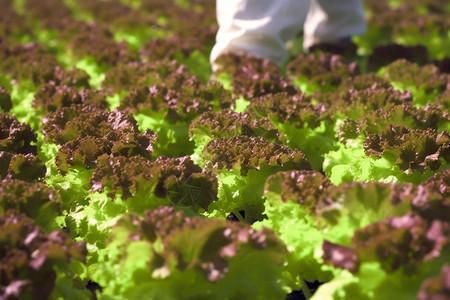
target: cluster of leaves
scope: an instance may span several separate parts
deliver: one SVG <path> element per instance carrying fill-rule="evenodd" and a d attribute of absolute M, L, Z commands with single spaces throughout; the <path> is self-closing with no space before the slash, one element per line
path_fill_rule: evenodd
<path fill-rule="evenodd" d="M 130 156 L 141 155 L 145 157 L 151 157 L 153 149 L 153 143 L 157 138 L 153 132 L 148 130 L 141 134 L 138 128 L 138 124 L 131 114 L 116 110 L 112 112 L 96 108 L 92 106 L 74 105 L 67 107 L 60 107 L 55 111 L 47 115 L 43 120 L 43 132 L 47 141 L 62 145 L 56 157 L 58 170 L 66 173 L 71 166 L 81 165 L 87 168 L 95 167 L 99 161 L 110 156 Z"/>
<path fill-rule="evenodd" d="M 391 185 L 379 183 L 348 183 L 337 186 L 332 185 L 330 181 L 320 173 L 316 171 L 286 171 L 272 175 L 266 180 L 264 195 L 267 200 L 265 204 L 265 213 L 269 218 L 263 221 L 261 225 L 270 225 L 285 243 L 292 255 L 288 274 L 285 279 L 293 285 L 298 279 L 298 275 L 294 268 L 300 268 L 302 276 L 311 281 L 317 280 L 326 281 L 330 279 L 331 271 L 323 267 L 319 258 L 314 255 L 317 249 L 321 248 L 323 239 L 326 238 L 344 245 L 348 245 L 354 231 L 367 225 L 393 215 L 399 215 L 409 210 L 409 203 L 402 188 Z M 302 221 L 293 225 L 291 219 L 297 219 Z M 297 238 L 300 233 L 304 238 Z"/>
<path fill-rule="evenodd" d="M 450 172 L 448 169 L 438 173 L 433 176 L 419 185 L 416 196 L 412 201 L 412 209 L 423 218 L 430 221 L 435 220 L 448 221 L 448 214 L 450 207 Z"/>
<path fill-rule="evenodd" d="M 0 132 L 0 211 L 3 216 L 7 210 L 16 210 L 34 219 L 34 221 L 45 229 L 53 228 L 57 228 L 55 218 L 60 215 L 61 209 L 59 195 L 54 191 L 41 182 L 45 176 L 47 168 L 44 163 L 37 155 L 37 146 L 32 144 L 37 141 L 37 136 L 28 124 L 18 122 L 16 118 L 6 113 L 1 113 L 0 118 L 2 127 Z"/>
<path fill-rule="evenodd" d="M 306 280 L 332 281 L 319 288 L 317 297 L 345 295 L 353 295 L 366 299 L 384 298 L 393 293 L 400 297 L 406 295 L 415 299 L 423 280 L 423 290 L 427 290 L 425 278 L 438 274 L 443 261 L 448 260 L 450 253 L 448 217 L 444 216 L 448 211 L 448 181 L 450 172 L 446 169 L 418 186 L 412 184 L 360 183 L 346 183 L 336 187 L 322 174 L 315 171 L 294 171 L 280 172 L 269 177 L 266 182 L 264 195 L 267 199 L 265 213 L 269 217 L 258 225 L 271 226 L 290 251 L 289 262 L 283 274 L 283 280 L 294 288 L 300 286 L 298 270 Z M 437 294 L 445 289 L 445 285 L 437 284 L 435 288 Z M 409 281 L 417 283 L 414 288 L 402 284 Z M 349 270 L 353 275 L 342 273 L 335 273 L 340 269 Z M 335 269 L 324 267 L 323 262 L 333 265 Z M 392 283 L 401 289 L 395 291 L 391 290 Z M 369 292 L 367 288 L 368 283 L 372 287 Z M 315 255 L 319 250 L 323 256 Z M 293 219 L 300 221 L 293 223 Z"/>
<path fill-rule="evenodd" d="M 10 46 L 5 43 L 7 42 L 0 41 L 0 66 L 3 72 L 7 73 L 15 80 L 20 82 L 26 80 L 24 79 L 30 80 L 33 85 L 38 86 L 51 80 L 58 81 L 64 80 L 64 77 L 71 76 L 61 69 L 59 63 L 54 56 L 46 52 L 42 47 L 35 43 L 32 43 L 24 45 L 14 45 Z"/>
<path fill-rule="evenodd" d="M 160 155 L 175 155 L 180 156 L 192 154 L 194 146 L 188 137 L 189 124 L 204 112 L 220 111 L 222 109 L 227 109 L 232 106 L 233 100 L 229 91 L 225 90 L 221 84 L 214 82 L 203 84 L 195 77 L 191 76 L 185 78 L 181 68 L 181 72 L 177 72 L 167 77 L 164 83 L 157 83 L 149 87 L 145 86 L 137 87 L 133 88 L 129 95 L 122 99 L 119 109 L 134 113 L 141 126 L 145 128 L 151 128 L 158 136 L 159 140 L 156 152 Z M 181 86 L 176 84 L 180 81 Z M 180 151 L 173 151 L 176 149 Z"/>
<path fill-rule="evenodd" d="M 83 21 L 81 16 L 74 12 L 74 10 L 79 11 L 79 7 L 75 8 L 70 1 L 65 2 L 50 0 L 44 0 L 38 6 L 33 0 L 28 0 L 21 4 L 17 4 L 20 8 L 22 4 L 23 13 L 27 19 L 36 29 L 36 39 L 47 49 L 56 54 L 55 56 L 60 64 L 67 68 L 74 66 L 84 70 L 89 74 L 90 78 L 89 82 L 94 86 L 98 86 L 102 78 L 102 72 L 110 68 L 118 63 L 131 61 L 136 59 L 137 55 L 128 46 L 127 42 L 115 41 L 113 33 L 111 30 L 96 23 L 88 23 Z"/>
<path fill-rule="evenodd" d="M 280 298 L 284 294 L 277 282 L 285 252 L 285 248 L 271 230 L 263 229 L 256 231 L 247 224 L 199 217 L 189 217 L 168 207 L 163 206 L 156 210 L 146 211 L 142 218 L 135 214 L 127 214 L 116 223 L 105 251 L 101 251 L 99 261 L 92 276 L 104 289 L 102 295 L 120 296 L 129 299 L 137 299 L 143 294 L 151 298 L 175 299 L 186 298 L 203 298 L 214 299 L 233 298 L 249 299 L 256 293 L 272 298 Z M 147 257 L 140 263 L 135 263 L 139 257 Z M 118 270 L 123 276 L 115 276 Z"/>
<path fill-rule="evenodd" d="M 350 77 L 342 78 L 341 84 L 337 87 L 337 91 L 340 93 L 346 92 L 350 90 L 363 90 L 371 88 L 372 90 L 383 89 L 387 89 L 391 87 L 391 85 L 385 78 L 375 74 L 376 73 L 366 73 Z"/>
<path fill-rule="evenodd" d="M 42 227 L 46 231 L 58 229 L 55 218 L 61 214 L 61 200 L 58 193 L 53 189 L 40 182 L 29 182 L 17 179 L 4 179 L 0 184 L 0 189 L 1 193 L 0 198 L 0 211 L 4 214 L 9 210 L 15 210 L 33 219 L 36 224 Z"/>
<path fill-rule="evenodd" d="M 175 90 L 171 85 L 170 81 L 164 83 L 156 84 L 150 87 L 138 87 L 132 90 L 130 94 L 122 100 L 119 109 L 124 110 L 128 110 L 134 113 L 152 115 L 152 113 L 163 113 L 162 119 L 170 124 L 178 122 L 190 122 L 205 111 L 209 111 L 218 110 L 230 107 L 232 103 L 230 94 L 219 84 L 215 83 L 201 84 L 194 76 L 182 82 L 185 84 L 180 88 Z"/>
<path fill-rule="evenodd" d="M 441 74 L 438 68 L 434 65 L 430 64 L 420 67 L 418 64 L 409 62 L 403 59 L 399 59 L 392 63 L 386 67 L 385 74 L 386 77 L 397 90 L 410 90 L 414 97 L 415 104 L 423 106 L 427 103 L 432 102 L 435 98 L 443 93 L 447 89 L 450 82 L 450 74 Z"/>
<path fill-rule="evenodd" d="M 35 2 L 28 0 L 23 2 L 24 13 L 27 18 L 32 20 L 35 22 L 39 22 L 41 27 L 51 29 L 55 29 L 59 26 L 66 27 L 68 23 L 70 23 L 74 21 L 71 10 L 64 4 L 64 2 L 52 0 L 45 0 L 41 2 L 41 5 L 35 5 Z M 65 26 L 62 24 L 66 24 Z"/>
<path fill-rule="evenodd" d="M 158 61 L 154 63 L 141 63 L 133 62 L 126 64 L 119 64 L 105 73 L 105 77 L 102 83 L 102 88 L 109 96 L 123 92 L 129 93 L 132 88 L 136 86 L 152 86 L 157 83 L 165 83 L 174 88 L 180 85 L 181 82 L 192 77 L 187 68 L 177 63 L 174 59 L 173 61 Z"/>
<path fill-rule="evenodd" d="M 340 268 L 348 269 L 358 277 L 365 276 L 370 268 L 379 272 L 380 278 L 373 280 L 374 291 L 377 296 L 382 297 L 388 295 L 383 289 L 391 284 L 400 284 L 409 279 L 420 284 L 426 277 L 435 275 L 439 270 L 443 261 L 447 260 L 450 253 L 449 241 L 448 237 L 450 229 L 449 223 L 436 220 L 430 223 L 412 213 L 388 219 L 374 223 L 356 231 L 352 239 L 352 248 L 336 245 L 325 241 L 323 246 L 325 255 L 324 260 Z M 415 298 L 418 292 L 423 295 L 423 291 L 418 291 L 419 285 L 415 285 L 414 288 L 408 287 L 395 292 L 399 295 L 408 295 Z M 445 289 L 445 285 L 438 285 L 436 290 Z M 426 289 L 426 280 L 423 287 Z"/>
<path fill-rule="evenodd" d="M 122 63 L 127 63 L 136 60 L 136 56 L 127 46 L 126 42 L 116 42 L 110 38 L 112 33 L 104 29 L 99 28 L 94 25 L 91 25 L 87 28 L 72 36 L 69 42 L 69 45 L 73 52 L 74 56 L 80 59 L 86 57 L 90 59 L 89 62 L 96 62 L 96 64 L 103 68 L 108 69 L 108 66 L 113 66 Z"/>
<path fill-rule="evenodd" d="M 145 0 L 140 2 L 139 8 L 159 18 L 164 18 L 165 24 L 168 28 L 168 32 L 173 32 L 174 36 L 179 36 L 183 38 L 190 37 L 195 37 L 205 48 L 207 54 L 214 44 L 218 27 L 216 19 L 215 8 L 215 3 L 207 0 L 196 0 L 187 2 L 169 1 L 165 3 L 155 3 L 158 1 L 152 0 Z M 191 21 L 195 19 L 195 23 Z"/>
<path fill-rule="evenodd" d="M 295 95 L 291 95 L 284 93 L 271 94 L 254 99 L 247 108 L 247 112 L 255 118 L 268 118 L 270 121 L 282 134 L 281 140 L 286 144 L 293 148 L 297 148 L 304 152 L 314 169 L 320 170 L 322 165 L 323 159 L 321 155 L 328 152 L 334 148 L 335 137 L 335 133 L 332 129 L 332 121 L 323 106 L 316 106 L 312 104 L 311 98 L 301 93 Z"/>
<path fill-rule="evenodd" d="M 299 86 L 304 92 L 309 93 L 318 90 L 326 91 L 331 90 L 335 87 L 340 85 L 342 78 L 359 75 L 360 71 L 357 61 L 349 64 L 346 63 L 342 55 L 334 54 L 323 52 L 316 52 L 318 53 L 301 54 L 290 61 L 287 66 L 287 71 L 289 78 Z"/>
<path fill-rule="evenodd" d="M 206 168 L 218 172 L 224 169 L 231 171 L 234 170 L 241 175 L 245 177 L 250 170 L 260 170 L 263 166 L 284 167 L 295 169 L 309 169 L 310 165 L 301 151 L 297 150 L 292 151 L 290 148 L 275 142 L 269 142 L 262 137 L 251 137 L 244 135 L 227 138 L 221 138 L 210 141 L 203 150 L 203 158 L 206 162 Z M 233 144 L 233 148 L 228 146 Z"/>
<path fill-rule="evenodd" d="M 271 124 L 267 118 L 252 118 L 249 113 L 240 113 L 225 109 L 218 112 L 208 111 L 200 115 L 199 119 L 191 123 L 189 127 L 189 136 L 195 143 L 194 155 L 200 159 L 202 155 L 201 153 L 208 142 L 220 138 L 230 138 L 234 136 L 243 135 L 253 137 L 259 136 L 264 138 L 268 141 L 279 141 L 280 135 L 279 131 Z"/>
<path fill-rule="evenodd" d="M 0 86 L 0 112 L 8 112 L 12 107 L 11 96 L 9 91 Z"/>
<path fill-rule="evenodd" d="M 69 214 L 65 218 L 65 223 L 72 236 L 78 239 L 85 239 L 91 248 L 100 251 L 105 247 L 111 228 L 119 218 L 128 212 L 134 212 L 142 215 L 147 209 L 156 209 L 162 205 L 175 207 L 179 210 L 184 210 L 190 214 L 203 213 L 208 210 L 211 203 L 217 200 L 217 179 L 210 172 L 204 171 L 194 163 L 189 157 L 171 158 L 160 156 L 154 162 L 140 156 L 127 157 L 119 156 L 110 158 L 99 164 L 93 173 L 88 173 L 85 177 L 93 192 L 85 196 L 88 200 L 87 204 L 84 199 L 72 201 Z M 89 265 L 97 262 L 100 254 L 96 251 L 90 251 L 88 258 Z M 86 187 L 81 186 L 81 190 L 86 190 Z"/>
<path fill-rule="evenodd" d="M 38 113 L 44 115 L 50 112 L 54 112 L 57 108 L 68 107 L 75 105 L 83 105 L 96 107 L 100 109 L 105 109 L 109 108 L 109 104 L 106 100 L 106 96 L 94 89 L 85 89 L 79 90 L 77 86 L 65 85 L 64 83 L 56 84 L 53 80 L 45 85 L 34 94 L 33 106 Z"/>
<path fill-rule="evenodd" d="M 417 297 L 424 297 L 424 293 L 437 294 L 445 289 L 445 285 L 437 283 L 433 291 L 427 287 L 427 277 L 438 275 L 443 262 L 447 261 L 450 254 L 449 225 L 448 218 L 443 216 L 448 206 L 448 180 L 450 172 L 446 170 L 438 173 L 428 180 L 418 186 L 412 185 L 395 185 L 396 195 L 390 194 L 391 203 L 410 202 L 413 210 L 395 217 L 390 217 L 376 221 L 354 231 L 350 245 L 339 242 L 331 242 L 325 241 L 323 245 L 324 255 L 324 260 L 340 268 L 348 269 L 364 282 L 368 272 L 377 272 L 379 277 L 371 280 L 375 297 L 382 298 L 387 295 L 386 288 L 394 284 L 401 288 L 403 282 L 415 282 L 414 288 L 410 286 L 396 291 L 389 291 L 400 296 L 408 295 L 413 298 Z M 357 287 L 362 291 L 363 287 Z M 423 287 L 419 290 L 421 283 Z"/>
<path fill-rule="evenodd" d="M 215 63 L 219 67 L 215 72 L 216 78 L 226 77 L 230 76 L 232 78 L 220 80 L 226 82 L 231 80 L 234 93 L 242 96 L 246 99 L 250 100 L 255 97 L 283 92 L 293 95 L 299 93 L 299 89 L 295 86 L 291 84 L 289 80 L 282 75 L 278 67 L 268 59 L 259 58 L 243 53 L 239 54 L 233 53 L 227 53 L 218 57 Z"/>
<path fill-rule="evenodd" d="M 36 181 L 44 178 L 46 172 L 46 168 L 42 160 L 41 160 L 36 156 L 32 154 L 15 154 L 8 152 L 4 151 L 0 151 L 0 180 L 11 179 L 18 179 L 28 181 Z"/>
<path fill-rule="evenodd" d="M 0 268 L 2 276 L 0 282 L 0 289 L 2 296 L 6 299 L 47 299 L 51 296 L 56 297 L 69 297 L 74 298 L 74 294 L 85 299 L 89 296 L 87 290 L 83 290 L 81 278 L 75 278 L 69 270 L 77 267 L 76 262 L 80 263 L 84 261 L 86 256 L 86 248 L 85 243 L 76 243 L 66 234 L 61 231 L 53 231 L 48 235 L 28 217 L 13 210 L 0 214 Z M 70 280 L 74 283 L 78 282 L 78 286 L 74 285 Z"/>
<path fill-rule="evenodd" d="M 199 51 L 204 52 L 204 47 L 197 38 L 187 37 L 183 37 L 176 35 L 168 38 L 154 38 L 149 42 L 144 45 L 140 50 L 141 57 L 147 61 L 168 60 L 173 60 L 175 59 L 180 60 L 188 58 L 194 51 Z"/>
<path fill-rule="evenodd" d="M 34 31 L 26 22 L 23 16 L 19 15 L 15 10 L 13 6 L 13 2 L 9 1 L 2 1 L 0 4 L 0 36 L 4 37 L 8 37 L 8 39 L 17 41 L 22 41 L 24 36 L 30 35 Z"/>
<path fill-rule="evenodd" d="M 438 135 L 436 132 L 431 129 L 425 130 L 411 130 L 404 126 L 390 125 L 379 134 L 369 135 L 364 142 L 364 147 L 366 155 L 370 156 L 374 155 L 378 157 L 384 156 L 390 160 L 395 158 L 395 163 L 407 174 L 411 174 L 414 170 L 423 173 L 429 168 L 434 171 L 438 170 L 441 165 L 441 158 L 448 163 L 450 162 L 450 136 L 448 132 L 444 131 Z"/>
<path fill-rule="evenodd" d="M 358 89 L 349 89 L 344 91 L 338 95 L 332 92 L 326 93 L 317 93 L 313 96 L 315 100 L 325 107 L 323 109 L 335 120 L 344 120 L 346 119 L 356 121 L 360 120 L 365 115 L 374 111 L 381 110 L 388 110 L 395 106 L 405 104 L 412 104 L 412 97 L 410 92 L 400 92 L 390 87 L 383 87 L 377 84 L 375 84 L 370 87 Z"/>
<path fill-rule="evenodd" d="M 312 282 L 316 280 L 323 282 L 330 280 L 332 277 L 330 270 L 324 269 L 314 256 L 314 250 L 320 246 L 323 234 L 314 225 L 314 218 L 310 214 L 314 209 L 319 198 L 331 185 L 330 181 L 318 171 L 306 170 L 294 170 L 278 172 L 269 176 L 265 182 L 263 196 L 266 200 L 264 203 L 265 208 L 264 213 L 267 217 L 267 219 L 257 223 L 256 226 L 266 226 L 272 228 L 280 239 L 284 242 L 289 252 L 288 261 L 283 271 L 282 279 L 284 284 L 295 290 L 300 289 L 302 280 L 306 280 Z"/>
<path fill-rule="evenodd" d="M 127 47 L 127 43 L 116 42 L 110 39 L 114 35 L 109 29 L 97 24 L 89 24 L 76 20 L 73 16 L 73 12 L 65 3 L 52 0 L 45 0 L 38 6 L 32 1 L 26 1 L 25 7 L 28 17 L 38 21 L 41 27 L 48 30 L 55 30 L 57 27 L 59 32 L 56 39 L 68 45 L 73 55 L 79 59 L 89 57 L 100 66 L 109 65 L 114 65 L 119 62 L 129 60 L 134 58 L 133 54 Z M 118 2 L 114 5 L 103 5 L 103 11 L 109 6 L 108 12 L 117 7 Z M 79 1 L 80 6 L 88 3 Z M 94 2 L 100 6 L 102 2 Z M 98 11 L 94 7 L 92 11 Z"/>
<path fill-rule="evenodd" d="M 209 204 L 217 198 L 217 183 L 216 178 L 193 163 L 189 157 L 171 158 L 160 156 L 153 162 L 139 156 L 128 158 L 122 156 L 110 159 L 106 161 L 96 169 L 90 181 L 94 190 L 102 192 L 107 191 L 108 197 L 115 198 L 119 192 L 122 200 L 133 197 L 133 203 L 127 203 L 129 210 L 141 212 L 143 208 L 157 207 L 162 204 L 172 204 L 177 206 L 186 207 L 201 208 L 207 210 Z M 140 208 L 133 208 L 134 205 Z"/>
<path fill-rule="evenodd" d="M 422 285 L 421 289 L 417 297 L 421 300 L 436 298 L 445 298 L 450 292 L 447 284 L 446 284 L 449 280 L 450 273 L 450 269 L 448 264 L 443 265 L 441 275 L 427 279 Z"/>
<path fill-rule="evenodd" d="M 276 142 L 269 142 L 262 137 L 255 137 L 244 135 L 229 137 L 218 138 L 207 143 L 202 152 L 202 158 L 205 163 L 205 168 L 218 175 L 219 186 L 218 195 L 219 200 L 209 206 L 211 216 L 225 216 L 232 214 L 240 220 L 250 223 L 263 219 L 263 202 L 262 198 L 264 183 L 268 176 L 283 170 L 296 170 L 311 169 L 311 166 L 301 151 L 292 149 Z"/>
<path fill-rule="evenodd" d="M 394 272 L 401 267 L 405 268 L 405 272 L 410 272 L 414 271 L 418 264 L 422 263 L 435 258 L 441 255 L 441 251 L 449 251 L 449 244 L 448 237 L 450 228 L 448 223 L 437 221 L 430 224 L 414 214 L 410 213 L 400 217 L 386 219 L 378 223 L 374 223 L 356 231 L 352 239 L 352 243 L 356 253 L 359 262 L 380 261 L 381 268 L 387 272 Z M 387 249 L 384 253 L 380 253 L 379 248 Z"/>
<path fill-rule="evenodd" d="M 20 123 L 15 116 L 10 115 L 7 113 L 0 113 L 0 151 L 6 151 L 11 153 L 24 154 L 37 154 L 37 148 L 34 144 L 33 146 L 32 143 L 37 141 L 37 137 L 32 128 L 28 124 L 24 123 Z"/>
<path fill-rule="evenodd" d="M 105 27 L 114 30 L 114 31 L 119 30 L 127 31 L 140 26 L 157 26 L 156 20 L 154 18 L 144 15 L 138 10 L 134 9 L 131 7 L 123 4 L 119 1 L 113 0 L 109 2 L 97 1 L 91 1 L 84 0 L 76 2 L 81 10 L 85 11 L 91 14 L 97 23 L 98 22 L 101 27 Z"/>
<path fill-rule="evenodd" d="M 342 124 L 339 131 L 340 139 L 342 143 L 337 151 L 331 151 L 325 155 L 324 170 L 335 184 L 345 181 L 361 180 L 366 181 L 375 180 L 413 182 L 417 184 L 433 175 L 435 170 L 445 170 L 448 165 L 448 130 L 449 118 L 448 113 L 443 113 L 437 106 L 429 105 L 424 108 L 418 108 L 409 104 L 395 105 L 388 109 L 380 109 L 367 113 L 357 120 L 346 119 Z M 353 168 L 359 164 L 359 169 Z"/>

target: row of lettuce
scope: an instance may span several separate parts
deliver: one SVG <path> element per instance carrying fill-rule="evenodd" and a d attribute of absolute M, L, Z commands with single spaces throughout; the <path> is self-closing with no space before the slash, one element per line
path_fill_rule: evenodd
<path fill-rule="evenodd" d="M 274 299 L 302 297 L 317 299 L 431 299 L 449 296 L 450 258 L 450 126 L 449 61 L 445 51 L 446 6 L 440 1 L 422 1 L 420 5 L 367 1 L 370 22 L 368 35 L 358 41 L 359 51 L 372 53 L 363 57 L 348 53 L 329 53 L 334 49 L 320 49 L 315 53 L 299 55 L 286 66 L 285 74 L 269 62 L 244 55 L 226 55 L 220 58 L 221 70 L 215 76 L 221 83 L 207 80 L 210 75 L 206 58 L 216 31 L 214 3 L 198 0 L 191 3 L 151 1 L 25 1 L 3 1 L 0 44 L 0 212 L 0 291 L 5 299 L 86 299 L 97 296 L 106 299 Z M 404 45 L 376 45 L 406 39 Z M 381 24 L 377 12 L 390 16 Z M 311 296 L 313 282 L 322 284 Z M 423 46 L 412 46 L 420 36 Z M 395 22 L 398 16 L 406 17 L 404 22 Z M 431 41 L 422 41 L 425 33 Z"/>

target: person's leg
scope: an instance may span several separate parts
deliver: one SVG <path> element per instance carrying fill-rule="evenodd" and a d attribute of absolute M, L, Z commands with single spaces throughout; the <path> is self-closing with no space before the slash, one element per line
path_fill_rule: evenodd
<path fill-rule="evenodd" d="M 347 39 L 355 35 L 359 35 L 365 32 L 367 25 L 361 0 L 312 0 L 304 26 L 304 38 L 303 47 L 306 52 L 312 46 L 320 43 L 329 42 L 337 42 L 343 39 Z"/>
<path fill-rule="evenodd" d="M 230 51 L 242 51 L 257 56 L 269 59 L 280 66 L 286 58 L 287 54 L 285 42 L 295 37 L 301 31 L 309 6 L 309 0 L 216 0 L 217 17 L 219 28 L 216 38 L 216 43 L 211 52 L 210 59 L 214 72 L 216 68 L 214 62 L 218 56 Z"/>

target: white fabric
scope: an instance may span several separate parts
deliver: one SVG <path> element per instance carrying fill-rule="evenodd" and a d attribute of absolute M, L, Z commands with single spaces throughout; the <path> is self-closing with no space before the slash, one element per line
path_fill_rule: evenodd
<path fill-rule="evenodd" d="M 321 42 L 335 41 L 343 38 L 361 34 L 367 29 L 361 0 L 227 0 L 216 0 L 217 19 L 219 28 L 216 38 L 216 43 L 211 52 L 210 59 L 214 71 L 214 62 L 219 55 L 231 51 L 244 51 L 253 55 L 270 59 L 278 65 L 282 65 L 287 56 L 286 42 L 296 36 L 301 30 L 304 23 L 304 41 L 303 46 L 305 50 L 314 44 Z"/>

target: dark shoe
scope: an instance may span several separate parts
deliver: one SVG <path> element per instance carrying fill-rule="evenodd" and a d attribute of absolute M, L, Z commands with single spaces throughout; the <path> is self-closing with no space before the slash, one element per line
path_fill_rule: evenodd
<path fill-rule="evenodd" d="M 312 53 L 318 51 L 326 52 L 334 54 L 337 54 L 345 56 L 356 56 L 357 46 L 351 40 L 351 38 L 344 38 L 340 40 L 332 42 L 324 42 L 316 44 L 312 46 L 308 49 L 308 52 Z"/>

